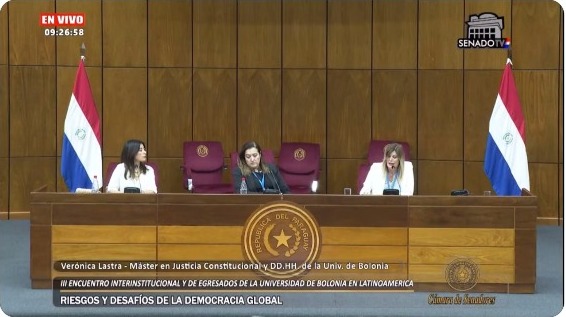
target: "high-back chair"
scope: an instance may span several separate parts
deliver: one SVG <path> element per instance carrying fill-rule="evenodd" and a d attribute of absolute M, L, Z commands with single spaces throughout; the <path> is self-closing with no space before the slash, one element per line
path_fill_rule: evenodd
<path fill-rule="evenodd" d="M 383 150 L 386 145 L 392 143 L 397 143 L 401 145 L 403 149 L 405 156 L 405 161 L 410 161 L 410 148 L 407 142 L 384 140 L 371 140 L 368 149 L 368 155 L 367 162 L 360 165 L 358 169 L 357 188 L 357 194 L 361 191 L 364 182 L 370 169 L 372 164 L 375 163 L 382 162 L 383 160 L 384 154 Z"/>
<path fill-rule="evenodd" d="M 181 167 L 183 171 L 183 187 L 188 188 L 188 179 L 192 179 L 193 193 L 233 193 L 233 189 L 231 185 L 223 182 L 222 177 L 224 166 L 224 154 L 221 143 L 216 141 L 187 141 L 183 143 L 183 164 Z"/>
<path fill-rule="evenodd" d="M 287 142 L 289 143 L 282 143 L 278 163 L 279 171 L 289 188 L 291 193 L 296 194 L 305 194 L 312 193 L 312 186 L 314 181 L 318 182 L 320 165 L 320 145 L 315 143 Z"/>
<path fill-rule="evenodd" d="M 106 173 L 106 177 L 104 179 L 104 189 L 105 191 L 107 187 L 110 179 L 115 169 L 119 163 L 117 162 L 110 162 L 107 167 Z M 157 188 L 159 189 L 159 169 L 157 164 L 153 162 L 145 162 L 146 165 L 151 167 L 154 171 L 155 176 L 155 180 Z"/>

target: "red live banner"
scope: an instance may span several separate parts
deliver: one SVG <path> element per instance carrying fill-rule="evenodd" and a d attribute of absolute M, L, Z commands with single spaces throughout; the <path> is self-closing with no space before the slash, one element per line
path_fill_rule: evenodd
<path fill-rule="evenodd" d="M 85 13 L 40 13 L 40 26 L 46 27 L 50 27 L 67 26 L 65 27 L 74 26 L 85 26 Z"/>

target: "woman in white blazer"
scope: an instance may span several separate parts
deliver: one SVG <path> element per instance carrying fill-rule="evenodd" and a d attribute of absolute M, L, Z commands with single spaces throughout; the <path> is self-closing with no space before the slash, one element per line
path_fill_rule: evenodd
<path fill-rule="evenodd" d="M 368 174 L 359 195 L 382 195 L 385 189 L 398 189 L 401 195 L 413 195 L 414 189 L 414 182 L 413 167 L 411 162 L 405 161 L 403 149 L 401 145 L 396 143 L 392 143 L 384 146 L 384 157 L 382 162 L 378 163 L 373 163 Z"/>

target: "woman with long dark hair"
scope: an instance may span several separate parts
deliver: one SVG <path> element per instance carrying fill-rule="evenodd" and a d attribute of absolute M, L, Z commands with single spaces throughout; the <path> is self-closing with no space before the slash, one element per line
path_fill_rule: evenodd
<path fill-rule="evenodd" d="M 124 188 L 130 187 L 139 188 L 141 193 L 157 193 L 157 189 L 154 170 L 149 166 L 144 163 L 147 161 L 147 154 L 146 147 L 143 141 L 133 139 L 127 141 L 124 145 L 121 155 L 121 163 L 117 165 L 113 172 L 107 187 L 107 192 L 111 193 L 124 192 Z"/>

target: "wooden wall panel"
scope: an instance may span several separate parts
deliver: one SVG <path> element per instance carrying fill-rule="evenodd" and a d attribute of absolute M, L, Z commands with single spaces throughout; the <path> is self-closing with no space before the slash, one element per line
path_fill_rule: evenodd
<path fill-rule="evenodd" d="M 262 70 L 252 69 L 248 70 L 239 70 L 238 75 L 238 108 L 237 112 L 238 122 L 238 146 L 249 140 L 255 140 L 264 148 L 272 148 L 277 156 L 281 141 L 281 70 Z"/>
<path fill-rule="evenodd" d="M 1 46 L 0 53 L 0 65 L 4 65 L 8 64 L 8 52 L 9 54 L 8 37 L 9 33 L 8 28 L 8 16 L 9 6 L 6 2 L 0 9 L 0 48 Z"/>
<path fill-rule="evenodd" d="M 559 47 L 562 43 L 559 37 L 561 7 L 557 2 L 549 0 L 543 1 L 513 1 L 512 9 L 513 37 L 512 35 L 513 59 L 516 69 L 555 69 L 559 67 Z"/>
<path fill-rule="evenodd" d="M 463 184 L 463 188 L 468 189 L 472 195 L 483 195 L 485 191 L 491 191 L 492 195 L 496 195 L 494 191 L 489 180 L 486 175 L 483 168 L 484 162 L 471 162 L 465 161 L 463 167 L 464 177 Z"/>
<path fill-rule="evenodd" d="M 11 1 L 9 5 L 10 9 L 8 13 L 9 17 L 9 61 L 10 65 L 53 65 L 55 62 L 55 37 L 49 36 L 45 36 L 43 27 L 39 26 L 40 13 L 55 12 L 54 0 L 47 1 Z"/>
<path fill-rule="evenodd" d="M 412 160 L 416 160 L 418 156 L 417 139 L 417 70 L 406 71 L 402 70 L 378 70 L 380 71 L 373 71 L 372 81 L 372 139 L 395 140 L 408 142 L 411 148 Z"/>
<path fill-rule="evenodd" d="M 369 0 L 362 0 L 340 1 L 333 0 L 328 2 L 328 37 L 327 41 L 328 55 L 328 69 L 371 69 L 372 29 L 372 2 Z"/>
<path fill-rule="evenodd" d="M 366 160 L 358 159 L 327 159 L 327 194 L 344 194 L 344 188 L 351 188 L 352 195 L 357 195 L 357 187 L 358 167 Z"/>
<path fill-rule="evenodd" d="M 327 133 L 327 157 L 334 158 L 360 158 L 367 157 L 367 146 L 371 137 L 371 71 L 341 70 L 328 71 L 327 88 L 327 124 L 328 128 Z"/>
<path fill-rule="evenodd" d="M 14 212 L 29 211 L 29 200 L 30 192 L 37 189 L 42 186 L 47 185 L 47 191 L 55 191 L 56 187 L 56 157 L 19 157 L 10 159 L 9 181 L 10 183 L 10 212 Z"/>
<path fill-rule="evenodd" d="M 125 141 L 129 139 L 139 139 L 147 143 L 147 124 L 148 120 L 147 115 L 147 69 L 143 68 L 139 69 L 129 68 L 103 68 L 103 101 L 104 107 L 103 116 L 103 156 L 120 156 Z M 151 150 L 148 145 L 148 154 Z"/>
<path fill-rule="evenodd" d="M 104 66 L 133 67 L 143 67 L 147 66 L 147 38 L 148 40 L 147 27 L 148 20 L 147 11 L 147 1 L 102 1 L 102 29 L 103 35 L 102 40 L 103 60 Z"/>
<path fill-rule="evenodd" d="M 393 1 L 387 0 L 375 0 L 373 3 L 373 68 L 380 69 L 413 69 L 417 68 L 417 47 L 418 43 L 417 39 L 418 27 L 418 0 L 412 0 Z"/>
<path fill-rule="evenodd" d="M 60 156 L 62 152 L 62 145 L 64 124 L 70 101 L 71 95 L 73 92 L 76 75 L 78 69 L 76 65 L 69 67 L 57 67 L 57 118 L 56 120 L 57 124 L 56 131 L 57 135 L 56 142 L 57 144 L 56 155 Z M 99 118 L 102 120 L 102 115 L 103 111 L 102 106 L 102 67 L 86 67 L 87 76 L 88 76 L 94 100 L 97 110 Z M 104 135 L 104 131 L 102 131 L 102 135 Z"/>
<path fill-rule="evenodd" d="M 158 193 L 182 193 L 186 192 L 183 186 L 182 171 L 181 173 L 180 167 L 182 164 L 182 158 L 158 158 L 150 157 L 150 162 L 157 164 L 159 171 L 159 176 Z M 179 148 L 179 152 L 181 153 L 181 148 Z M 153 153 L 149 153 L 150 155 Z"/>
<path fill-rule="evenodd" d="M 559 98 L 558 107 L 559 114 L 558 115 L 558 155 L 559 153 L 558 162 L 564 163 L 564 71 L 563 71 L 559 71 L 558 98 Z"/>
<path fill-rule="evenodd" d="M 282 142 L 308 142 L 319 143 L 321 147 L 321 157 L 326 158 L 326 134 L 327 130 L 326 123 L 327 119 L 326 106 L 326 72 L 323 70 L 283 70 L 283 77 L 282 135 Z"/>
<path fill-rule="evenodd" d="M 463 140 L 464 152 L 464 160 L 469 161 L 484 161 L 485 150 L 489 128 L 489 122 L 499 90 L 500 83 L 503 70 L 492 71 L 464 71 L 464 123 L 464 136 Z"/>
<path fill-rule="evenodd" d="M 10 157 L 27 156 L 56 156 L 56 141 L 54 137 L 56 133 L 56 106 L 55 67 L 51 66 L 10 66 Z"/>
<path fill-rule="evenodd" d="M 0 219 L 2 219 L 2 213 L 7 213 L 9 210 L 9 187 L 10 189 L 9 176 L 10 166 L 8 158 L 0 158 Z"/>
<path fill-rule="evenodd" d="M 558 208 L 559 205 L 558 200 L 559 196 L 558 191 L 558 182 L 559 178 L 558 176 L 559 168 L 558 164 L 531 163 L 529 164 L 530 182 L 530 191 L 538 197 L 538 217 L 549 218 L 553 218 L 555 219 L 559 217 Z"/>
<path fill-rule="evenodd" d="M 418 122 L 418 159 L 449 160 L 462 160 L 463 156 L 463 87 L 463 72 L 458 70 L 449 70 L 437 71 L 420 71 L 418 81 L 418 97 L 419 101 Z"/>
<path fill-rule="evenodd" d="M 463 189 L 463 163 L 460 161 L 427 161 L 419 160 L 418 165 L 417 179 L 414 184 L 418 184 L 418 195 L 450 195 L 450 192 L 455 189 Z"/>
<path fill-rule="evenodd" d="M 78 65 L 80 57 L 80 47 L 83 42 L 86 48 L 86 55 L 85 65 L 94 66 L 102 66 L 102 31 L 101 0 L 84 1 L 82 0 L 57 0 L 56 5 L 56 11 L 59 13 L 84 13 L 85 17 L 84 36 L 71 36 L 57 37 L 56 41 L 57 51 L 57 66 L 63 66 Z"/>
<path fill-rule="evenodd" d="M 515 82 L 525 118 L 526 132 L 526 145 L 529 162 L 534 162 L 557 163 L 558 153 L 558 100 L 558 71 L 534 71 L 514 71 Z"/>
<path fill-rule="evenodd" d="M 312 0 L 308 1 L 300 0 L 285 0 L 283 3 L 283 32 L 282 63 L 284 68 L 326 68 L 326 63 L 327 6 L 325 0 Z"/>
<path fill-rule="evenodd" d="M 0 65 L 0 128 L 0 158 L 9 156 L 9 93 L 9 85 L 8 70 L 8 66 L 4 65 Z"/>
<path fill-rule="evenodd" d="M 193 67 L 217 67 L 232 68 L 236 67 L 237 49 L 237 4 L 235 0 L 218 0 L 214 1 L 204 0 L 193 0 Z"/>
<path fill-rule="evenodd" d="M 464 15 L 464 0 L 446 0 L 442 1 L 432 0 L 420 0 L 418 9 L 419 13 L 418 38 L 418 64 L 419 69 L 458 69 L 462 68 L 462 58 L 463 50 L 457 49 L 457 39 L 464 37 L 465 24 L 462 18 Z"/>
<path fill-rule="evenodd" d="M 148 0 L 148 63 L 150 67 L 188 67 L 192 66 L 192 1 L 164 0 Z"/>
<path fill-rule="evenodd" d="M 192 87 L 191 82 L 192 72 L 190 68 L 150 68 L 148 72 L 148 133 L 147 146 L 151 152 L 148 152 L 149 157 L 182 157 L 182 142 L 192 139 Z"/>
<path fill-rule="evenodd" d="M 240 0 L 238 3 L 238 68 L 280 68 L 282 51 L 281 46 L 281 0 Z"/>
<path fill-rule="evenodd" d="M 464 32 L 462 37 L 467 37 L 467 23 L 470 15 L 478 15 L 486 12 L 490 12 L 495 14 L 503 19 L 503 24 L 502 37 L 512 39 L 511 43 L 513 44 L 511 6 L 511 1 L 507 0 L 475 0 L 473 1 L 465 1 L 465 11 Z M 500 49 L 464 49 L 464 69 L 503 69 L 507 58 L 508 50 Z"/>
<path fill-rule="evenodd" d="M 56 158 L 57 167 L 56 165 L 56 191 L 61 192 L 68 192 L 68 189 L 61 174 L 61 155 Z M 106 181 L 105 175 L 105 170 L 107 166 L 107 165 L 102 164 L 103 172 L 103 181 Z"/>
<path fill-rule="evenodd" d="M 236 70 L 224 69 L 195 69 L 193 77 L 193 87 L 194 91 L 193 106 L 193 140 L 209 140 L 221 142 L 226 156 L 229 152 L 238 150 L 240 145 L 237 136 L 237 74 Z"/>
<path fill-rule="evenodd" d="M 558 164 L 558 171 L 559 169 L 558 178 L 558 200 L 559 204 L 558 209 L 558 218 L 563 220 L 564 216 L 564 168 L 563 164 Z M 561 225 L 560 221 L 559 223 L 556 223 Z"/>

